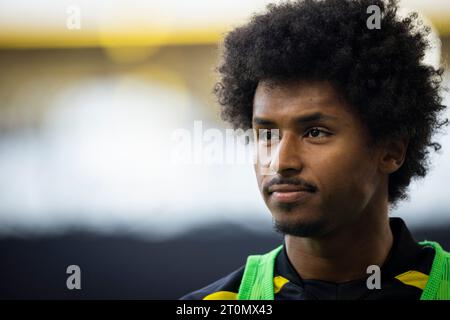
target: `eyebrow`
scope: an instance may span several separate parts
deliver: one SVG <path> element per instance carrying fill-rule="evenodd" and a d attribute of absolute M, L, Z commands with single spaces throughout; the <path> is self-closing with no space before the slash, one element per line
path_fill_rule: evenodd
<path fill-rule="evenodd" d="M 319 112 L 316 112 L 311 114 L 297 117 L 293 119 L 294 122 L 298 124 L 303 125 L 313 122 L 320 121 L 332 120 L 336 120 L 337 118 L 333 116 L 324 114 Z M 267 119 L 258 117 L 254 117 L 252 121 L 254 124 L 259 125 L 265 126 L 266 125 L 273 125 L 276 123 L 272 121 Z"/>

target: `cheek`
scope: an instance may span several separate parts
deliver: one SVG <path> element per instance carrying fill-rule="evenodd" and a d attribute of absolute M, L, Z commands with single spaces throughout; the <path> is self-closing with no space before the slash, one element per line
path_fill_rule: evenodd
<path fill-rule="evenodd" d="M 364 199 L 372 192 L 373 186 L 373 166 L 370 159 L 360 152 L 358 153 L 354 152 L 350 149 L 339 149 L 331 150 L 321 157 L 317 158 L 313 165 L 315 173 L 322 187 L 326 197 L 335 202 L 345 202 L 351 199 Z"/>
<path fill-rule="evenodd" d="M 256 177 L 257 182 L 259 190 L 262 192 L 263 175 L 261 173 L 258 165 L 256 164 L 254 164 L 254 170 Z"/>

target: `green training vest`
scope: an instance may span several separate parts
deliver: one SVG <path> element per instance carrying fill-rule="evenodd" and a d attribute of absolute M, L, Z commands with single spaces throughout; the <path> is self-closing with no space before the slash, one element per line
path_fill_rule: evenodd
<path fill-rule="evenodd" d="M 237 298 L 239 300 L 274 300 L 274 287 L 273 282 L 275 261 L 278 254 L 282 249 L 282 245 L 263 255 L 252 255 L 248 257 L 243 276 L 240 286 Z M 430 246 L 434 248 L 435 254 L 428 280 L 421 296 L 421 300 L 450 300 L 450 253 L 443 250 L 437 242 L 427 241 L 418 243 L 422 246 Z"/>

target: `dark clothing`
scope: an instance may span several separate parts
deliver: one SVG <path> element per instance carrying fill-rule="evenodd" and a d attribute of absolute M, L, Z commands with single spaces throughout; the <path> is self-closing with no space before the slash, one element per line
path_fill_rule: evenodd
<path fill-rule="evenodd" d="M 398 218 L 390 218 L 390 225 L 393 235 L 394 241 L 388 257 L 381 269 L 381 289 L 369 289 L 367 285 L 367 278 L 360 279 L 338 284 L 319 280 L 303 280 L 294 268 L 288 258 L 285 245 L 276 259 L 274 273 L 274 286 L 275 300 L 369 300 L 392 299 L 405 299 L 418 300 L 428 279 L 434 256 L 434 250 L 430 247 L 422 247 L 414 240 L 402 219 Z M 181 300 L 217 299 L 221 300 L 236 299 L 244 270 L 245 265 L 234 272 L 203 288 L 183 296 Z"/>

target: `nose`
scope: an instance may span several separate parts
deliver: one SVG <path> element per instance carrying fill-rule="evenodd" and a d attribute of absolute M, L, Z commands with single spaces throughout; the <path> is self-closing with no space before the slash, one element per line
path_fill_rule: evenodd
<path fill-rule="evenodd" d="M 270 166 L 270 170 L 274 173 L 285 176 L 289 176 L 298 174 L 298 172 L 302 170 L 303 165 L 301 157 L 301 151 L 300 138 L 296 134 L 292 133 L 286 132 L 282 137 L 277 147 L 277 149 L 271 160 Z"/>

